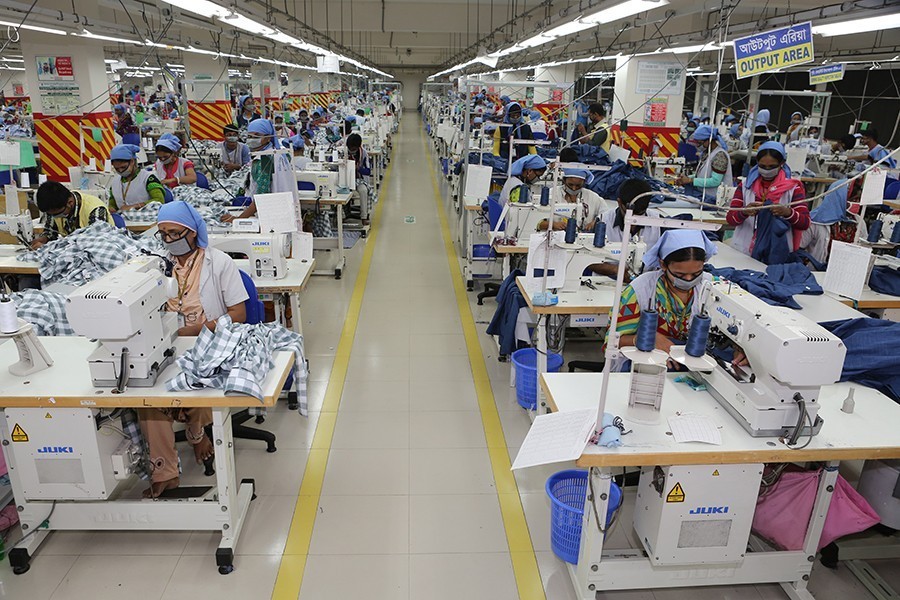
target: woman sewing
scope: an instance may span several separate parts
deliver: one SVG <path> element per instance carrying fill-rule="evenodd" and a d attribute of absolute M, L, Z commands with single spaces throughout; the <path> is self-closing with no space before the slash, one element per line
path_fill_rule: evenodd
<path fill-rule="evenodd" d="M 736 249 L 768 264 L 783 263 L 789 254 L 799 249 L 803 231 L 809 228 L 810 222 L 809 210 L 805 203 L 805 191 L 802 182 L 790 178 L 790 171 L 786 164 L 786 150 L 781 143 L 770 141 L 761 145 L 756 155 L 757 163 L 750 171 L 742 186 L 737 188 L 726 217 L 727 222 L 736 227 L 731 245 Z M 771 214 L 762 215 L 760 211 L 767 211 Z"/>
<path fill-rule="evenodd" d="M 694 131 L 688 142 L 698 147 L 701 152 L 701 164 L 694 177 L 682 176 L 676 180 L 676 184 L 682 186 L 691 185 L 700 191 L 702 202 L 715 205 L 717 198 L 717 190 L 723 183 L 728 186 L 733 185 L 731 162 L 727 144 L 717 129 L 710 125 L 701 125 Z"/>
<path fill-rule="evenodd" d="M 110 154 L 110 159 L 116 175 L 110 183 L 109 196 L 109 204 L 113 211 L 120 212 L 140 208 L 151 202 L 163 203 L 165 199 L 163 185 L 154 173 L 140 168 L 137 162 L 137 156 L 140 151 L 139 146 L 123 144 L 113 148 Z"/>
<path fill-rule="evenodd" d="M 500 193 L 499 200 L 501 206 L 511 203 L 521 202 L 526 203 L 531 202 L 531 195 L 530 186 L 536 182 L 546 171 L 547 165 L 546 161 L 538 155 L 527 155 L 514 162 L 511 166 L 510 176 L 505 183 Z M 523 192 L 526 197 L 522 196 Z"/>
<path fill-rule="evenodd" d="M 224 253 L 208 246 L 208 236 L 205 221 L 193 207 L 180 200 L 162 205 L 158 215 L 158 236 L 166 248 L 167 256 L 175 265 L 173 275 L 177 283 L 177 296 L 168 300 L 166 310 L 178 313 L 179 336 L 197 336 L 204 327 L 215 331 L 217 318 L 227 314 L 233 322 L 240 323 L 246 320 L 245 302 L 249 297 L 235 263 Z M 179 486 L 178 457 L 172 423 L 176 420 L 185 424 L 187 441 L 192 445 L 198 465 L 213 456 L 213 447 L 203 428 L 212 422 L 212 408 L 174 408 L 162 409 L 148 408 L 139 410 L 141 428 L 149 447 L 152 471 L 150 488 L 144 492 L 145 497 L 159 497 L 161 493 Z"/>
<path fill-rule="evenodd" d="M 262 119 L 262 115 L 257 110 L 255 99 L 250 95 L 244 95 L 239 98 L 236 122 L 240 128 L 247 128 L 251 122 Z"/>
<path fill-rule="evenodd" d="M 702 282 L 713 280 L 710 274 L 704 272 L 705 262 L 717 252 L 716 246 L 699 230 L 676 230 L 665 231 L 643 258 L 646 268 L 652 269 L 635 278 L 623 291 L 620 301 L 616 330 L 619 336 L 618 348 L 635 346 L 635 339 L 641 315 L 644 311 L 655 310 L 658 316 L 655 348 L 668 353 L 673 345 L 685 344 L 693 317 L 699 314 L 702 308 L 698 298 Z M 612 371 L 623 371 L 630 368 L 629 361 L 619 354 L 610 366 Z M 746 364 L 742 353 L 735 352 L 735 364 Z M 670 358 L 669 363 L 670 368 L 678 368 Z"/>
<path fill-rule="evenodd" d="M 563 174 L 562 184 L 558 189 L 564 200 L 565 206 L 573 205 L 572 216 L 576 221 L 578 231 L 585 232 L 593 231 L 595 222 L 600 215 L 613 205 L 602 198 L 598 194 L 585 187 L 594 179 L 588 170 L 582 169 L 564 169 Z M 566 226 L 566 219 L 560 218 L 554 220 L 554 230 L 564 230 Z M 537 230 L 547 230 L 548 220 L 544 219 L 538 225 Z"/>
<path fill-rule="evenodd" d="M 162 184 L 172 188 L 182 185 L 196 183 L 197 177 L 193 162 L 179 156 L 182 144 L 178 137 L 173 134 L 167 133 L 161 136 L 156 144 L 155 150 L 157 159 L 155 163 L 155 174 Z"/>

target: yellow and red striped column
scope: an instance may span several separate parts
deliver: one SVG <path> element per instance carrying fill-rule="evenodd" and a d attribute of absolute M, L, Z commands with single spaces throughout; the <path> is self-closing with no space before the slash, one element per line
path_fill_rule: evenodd
<path fill-rule="evenodd" d="M 110 152 L 115 144 L 111 111 L 78 115 L 49 116 L 38 113 L 34 113 L 34 122 L 43 172 L 51 181 L 69 181 L 68 168 L 88 163 L 93 157 L 100 166 L 109 158 Z M 99 141 L 94 139 L 94 130 L 99 130 Z"/>
<path fill-rule="evenodd" d="M 188 101 L 188 119 L 192 139 L 224 141 L 223 128 L 233 121 L 233 112 L 231 102 L 227 100 L 220 100 L 212 102 L 200 102 Z"/>

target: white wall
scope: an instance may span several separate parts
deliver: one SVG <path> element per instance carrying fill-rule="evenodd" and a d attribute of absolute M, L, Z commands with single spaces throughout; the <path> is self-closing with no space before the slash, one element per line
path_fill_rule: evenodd
<path fill-rule="evenodd" d="M 403 110 L 416 110 L 421 90 L 421 85 L 425 82 L 427 77 L 433 71 L 397 69 L 393 69 L 390 73 L 394 75 L 395 79 L 390 81 L 398 81 L 402 83 L 403 105 Z"/>

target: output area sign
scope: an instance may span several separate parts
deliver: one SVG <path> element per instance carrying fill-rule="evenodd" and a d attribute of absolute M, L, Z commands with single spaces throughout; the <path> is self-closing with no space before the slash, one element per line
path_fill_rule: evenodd
<path fill-rule="evenodd" d="M 811 28 L 811 21 L 740 38 L 734 40 L 737 78 L 744 78 L 767 72 L 808 63 L 814 60 L 814 52 Z"/>

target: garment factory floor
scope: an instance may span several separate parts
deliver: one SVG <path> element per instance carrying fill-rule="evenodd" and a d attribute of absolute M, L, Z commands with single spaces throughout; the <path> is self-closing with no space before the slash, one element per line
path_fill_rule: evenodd
<path fill-rule="evenodd" d="M 213 555 L 219 534 L 200 532 L 63 532 L 50 535 L 26 575 L 12 576 L 7 561 L 0 562 L 0 597 L 32 600 L 183 599 L 262 599 L 343 600 L 360 597 L 370 600 L 484 600 L 531 599 L 568 600 L 576 598 L 563 563 L 550 552 L 549 507 L 543 483 L 560 465 L 516 473 L 509 527 L 515 528 L 516 511 L 524 510 L 530 541 L 511 554 L 488 446 L 496 447 L 497 433 L 483 425 L 498 414 L 509 455 L 513 458 L 531 423 L 509 387 L 509 365 L 496 360 L 496 346 L 483 332 L 496 304 L 490 299 L 480 308 L 470 292 L 467 304 L 457 305 L 438 209 L 445 210 L 455 238 L 456 218 L 432 153 L 427 150 L 419 115 L 408 112 L 395 139 L 392 165 L 383 187 L 374 235 L 349 251 L 345 279 L 315 277 L 302 299 L 306 351 L 311 367 L 308 420 L 285 409 L 283 402 L 263 425 L 278 435 L 278 453 L 267 455 L 258 442 L 236 440 L 237 477 L 255 477 L 258 491 L 236 551 L 235 572 L 218 576 Z M 598 599 L 773 599 L 786 597 L 776 585 L 598 593 Z M 834 572 L 817 565 L 809 588 L 821 599 L 870 597 L 844 566 Z M 483 360 L 487 371 L 480 405 L 475 387 L 479 370 L 471 365 L 463 326 L 474 316 L 477 337 L 476 360 Z M 900 590 L 899 561 L 882 561 L 876 568 Z M 566 358 L 596 356 L 595 343 L 569 343 Z M 202 483 L 204 478 L 184 447 L 185 483 Z M 629 544 L 625 518 L 609 538 L 613 548 Z M 364 264 L 369 263 L 367 280 L 353 291 Z M 442 197 L 436 200 L 430 170 L 439 181 Z"/>

